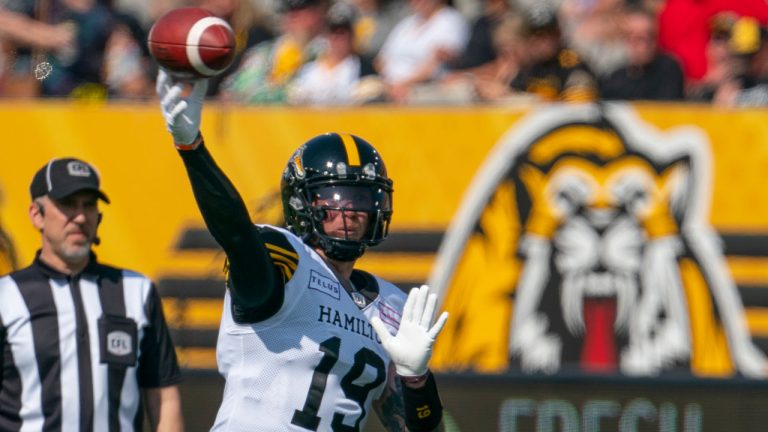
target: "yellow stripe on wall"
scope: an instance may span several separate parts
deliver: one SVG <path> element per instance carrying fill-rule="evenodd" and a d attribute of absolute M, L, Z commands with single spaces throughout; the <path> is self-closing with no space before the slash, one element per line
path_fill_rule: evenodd
<path fill-rule="evenodd" d="M 768 308 L 762 307 L 753 307 L 751 308 L 746 308 L 745 313 L 748 326 L 750 332 L 753 337 L 768 337 Z"/>
<path fill-rule="evenodd" d="M 357 146 L 353 138 L 350 134 L 344 133 L 340 133 L 339 136 L 340 136 L 345 147 L 348 159 L 349 166 L 360 166 L 360 158 Z"/>
<path fill-rule="evenodd" d="M 177 347 L 176 351 L 180 365 L 185 368 L 200 369 L 216 369 L 216 352 L 215 348 L 199 348 Z"/>
<path fill-rule="evenodd" d="M 737 284 L 768 284 L 768 259 L 764 257 L 728 256 L 726 260 L 732 276 L 734 280 Z"/>
<path fill-rule="evenodd" d="M 199 298 L 185 299 L 178 299 L 169 297 L 165 297 L 162 302 L 165 315 L 168 323 L 171 327 L 209 329 L 214 329 L 218 328 L 221 320 L 223 298 L 217 299 L 203 299 Z"/>

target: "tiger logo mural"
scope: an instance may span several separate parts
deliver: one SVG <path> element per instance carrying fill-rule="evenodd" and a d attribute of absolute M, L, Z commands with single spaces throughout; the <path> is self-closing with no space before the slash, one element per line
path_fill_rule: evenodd
<path fill-rule="evenodd" d="M 525 116 L 501 139 L 478 172 L 441 245 L 430 282 L 452 316 L 435 348 L 433 367 L 438 370 L 474 370 L 488 372 L 511 370 L 549 374 L 568 371 L 646 376 L 686 370 L 697 376 L 724 377 L 739 374 L 750 377 L 766 377 L 766 357 L 750 340 L 740 296 L 729 273 L 717 234 L 708 222 L 712 179 L 711 156 L 706 135 L 691 125 L 663 132 L 640 120 L 629 106 L 618 104 L 576 106 L 552 106 Z"/>

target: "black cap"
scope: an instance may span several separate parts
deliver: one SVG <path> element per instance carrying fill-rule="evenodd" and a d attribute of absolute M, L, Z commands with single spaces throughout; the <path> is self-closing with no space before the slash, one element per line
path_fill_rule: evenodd
<path fill-rule="evenodd" d="M 74 193 L 85 190 L 91 190 L 97 193 L 99 198 L 108 203 L 110 202 L 107 196 L 100 189 L 100 180 L 96 169 L 91 165 L 81 160 L 74 158 L 65 158 L 61 159 L 53 159 L 37 171 L 30 186 L 30 193 L 33 200 L 39 197 L 46 195 L 53 199 L 60 200 Z"/>

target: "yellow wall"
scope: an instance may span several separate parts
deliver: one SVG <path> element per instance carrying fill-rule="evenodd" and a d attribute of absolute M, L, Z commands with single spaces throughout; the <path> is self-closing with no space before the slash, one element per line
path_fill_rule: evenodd
<path fill-rule="evenodd" d="M 193 270 L 210 262 L 209 256 L 178 258 L 172 249 L 182 226 L 202 224 L 184 173 L 155 103 L 135 105 L 86 105 L 60 102 L 0 102 L 0 124 L 4 133 L 0 148 L 0 183 L 5 201 L 0 205 L 0 221 L 14 239 L 22 265 L 30 261 L 40 240 L 27 219 L 28 185 L 34 172 L 51 157 L 77 156 L 95 164 L 101 172 L 105 189 L 114 204 L 105 207 L 99 255 L 105 261 L 142 271 L 153 277 L 167 267 Z M 205 109 L 203 128 L 210 149 L 251 207 L 278 185 L 281 169 L 294 147 L 313 135 L 328 131 L 346 131 L 366 137 L 382 151 L 395 184 L 395 215 L 392 229 L 445 229 L 461 199 L 464 189 L 492 146 L 510 126 L 525 113 L 521 110 L 497 107 L 479 108 L 402 108 L 374 107 L 343 109 L 240 108 L 210 105 Z M 768 200 L 763 186 L 768 168 L 768 110 L 724 111 L 698 106 L 640 105 L 640 116 L 663 129 L 684 124 L 694 124 L 705 130 L 711 139 L 715 162 L 711 220 L 717 229 L 768 233 Z"/>
<path fill-rule="evenodd" d="M 4 132 L 0 148 L 0 182 L 5 198 L 0 210 L 0 220 L 15 241 L 22 265 L 30 261 L 39 242 L 39 235 L 32 229 L 27 216 L 29 181 L 36 170 L 52 157 L 76 156 L 93 163 L 101 172 L 104 188 L 113 203 L 105 207 L 101 235 L 103 244 L 96 250 L 103 261 L 139 270 L 154 277 L 161 269 L 169 267 L 193 269 L 208 262 L 209 258 L 177 261 L 172 249 L 182 226 L 202 224 L 182 167 L 156 105 L 83 105 L 51 102 L 47 103 L 0 103 L 0 123 Z M 203 129 L 211 151 L 251 207 L 263 196 L 278 187 L 281 170 L 294 148 L 315 134 L 334 130 L 351 132 L 365 137 L 380 149 L 395 180 L 395 221 L 392 228 L 444 228 L 458 204 L 465 185 L 490 148 L 519 113 L 497 110 L 443 110 L 365 109 L 343 110 L 235 109 L 224 106 L 207 106 L 204 114 Z"/>

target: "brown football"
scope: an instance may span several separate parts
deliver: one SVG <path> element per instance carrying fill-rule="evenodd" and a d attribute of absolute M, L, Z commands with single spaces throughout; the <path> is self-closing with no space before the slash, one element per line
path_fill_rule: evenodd
<path fill-rule="evenodd" d="M 235 52 L 235 39 L 233 30 L 228 23 L 205 9 L 193 7 L 185 7 L 171 10 L 159 18 L 150 29 L 148 40 L 149 51 L 158 64 L 175 76 L 183 78 L 210 77 L 223 72 L 232 62 Z"/>

